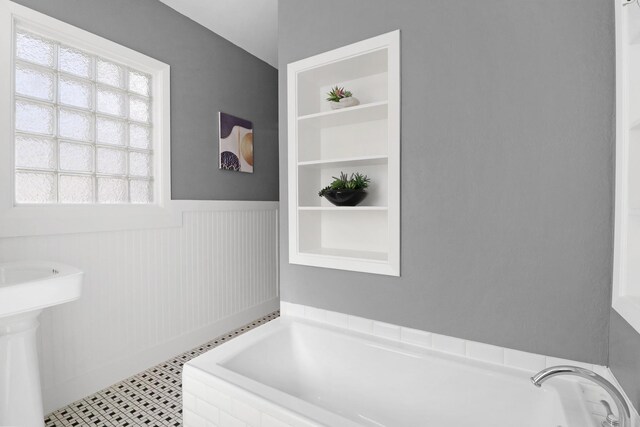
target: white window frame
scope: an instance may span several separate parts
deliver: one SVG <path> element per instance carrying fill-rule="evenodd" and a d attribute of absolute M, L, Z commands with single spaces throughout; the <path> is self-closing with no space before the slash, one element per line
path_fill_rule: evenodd
<path fill-rule="evenodd" d="M 630 234 L 629 229 L 630 215 L 633 213 L 629 201 L 629 160 L 630 130 L 635 124 L 629 116 L 629 106 L 630 96 L 639 96 L 633 94 L 629 82 L 630 74 L 629 70 L 631 49 L 629 42 L 629 25 L 633 24 L 635 31 L 640 31 L 640 18 L 635 5 L 623 6 L 631 0 L 615 0 L 616 52 L 616 134 L 615 217 L 612 300 L 612 306 L 636 331 L 640 332 L 640 291 L 638 283 L 632 283 L 629 279 L 629 267 L 634 261 L 634 254 L 630 253 L 628 243 Z M 634 52 L 637 56 L 637 46 Z"/>
<path fill-rule="evenodd" d="M 166 64 L 106 39 L 7 0 L 0 0 L 0 100 L 0 237 L 69 233 L 172 226 L 180 226 L 181 216 L 171 208 L 170 131 L 170 67 Z M 22 25 L 54 40 L 103 58 L 126 65 L 152 76 L 153 158 L 153 184 L 154 200 L 152 204 L 135 205 L 131 204 L 109 205 L 92 204 L 88 205 L 74 205 L 56 204 L 17 206 L 14 201 L 14 74 L 15 65 L 13 36 L 17 22 Z"/>

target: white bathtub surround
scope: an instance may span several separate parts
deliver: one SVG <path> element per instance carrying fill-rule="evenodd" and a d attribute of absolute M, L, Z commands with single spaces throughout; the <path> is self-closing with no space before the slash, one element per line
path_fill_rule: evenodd
<path fill-rule="evenodd" d="M 364 318 L 317 308 L 281 301 L 281 315 L 304 318 L 359 332 L 418 346 L 479 361 L 525 370 L 534 373 L 547 367 L 564 364 L 569 364 L 592 370 L 605 369 L 605 367 L 597 365 L 520 351 L 462 339 L 415 329 L 393 325 Z M 341 322 L 334 322 L 327 320 L 336 318 L 345 319 Z"/>
<path fill-rule="evenodd" d="M 281 301 L 281 316 L 322 322 L 330 325 L 360 333 L 368 334 L 400 343 L 404 343 L 481 362 L 522 370 L 529 376 L 547 367 L 559 365 L 573 365 L 592 370 L 610 381 L 624 394 L 632 413 L 632 426 L 640 427 L 640 417 L 635 407 L 618 383 L 611 371 L 608 367 L 515 350 L 409 328 L 392 325 L 359 317 L 317 308 Z M 593 416 L 593 421 L 597 427 L 606 414 L 599 400 L 606 400 L 610 402 L 615 411 L 615 406 L 604 390 L 591 382 L 573 379 L 580 384 L 586 405 Z M 396 334 L 390 334 L 388 330 L 399 327 L 400 333 L 399 340 Z M 329 320 L 340 318 L 339 322 Z M 385 327 L 373 327 L 377 324 Z M 313 312 L 313 316 L 308 315 Z"/>
<path fill-rule="evenodd" d="M 76 302 L 47 310 L 40 316 L 40 366 L 45 413 L 66 405 L 224 333 L 278 309 L 277 262 L 277 202 L 241 202 L 173 201 L 183 211 L 181 227 L 11 238 L 0 239 L 0 260 L 45 259 L 76 266 L 85 272 L 82 298 Z"/>
<path fill-rule="evenodd" d="M 207 426 L 268 427 L 318 427 L 322 425 L 300 416 L 250 392 L 241 389 L 191 366 L 186 364 L 183 371 L 183 427 Z M 338 426 L 342 424 L 332 424 Z"/>
<path fill-rule="evenodd" d="M 371 321 L 371 333 L 364 333 L 294 316 L 284 316 L 188 362 L 183 370 L 184 426 L 229 425 L 241 427 L 288 426 L 366 426 L 413 427 L 421 425 L 451 425 L 463 427 L 538 427 L 542 426 L 597 427 L 596 420 L 583 396 L 588 388 L 577 380 L 559 379 L 539 390 L 530 383 L 530 372 L 471 359 L 475 355 L 498 361 L 496 356 L 504 353 L 493 347 L 470 346 L 470 355 L 440 351 L 401 342 L 400 327 Z M 447 350 L 458 351 L 457 341 L 446 341 Z M 352 323 L 362 329 L 364 318 Z M 307 311 L 328 318 L 315 310 Z"/>

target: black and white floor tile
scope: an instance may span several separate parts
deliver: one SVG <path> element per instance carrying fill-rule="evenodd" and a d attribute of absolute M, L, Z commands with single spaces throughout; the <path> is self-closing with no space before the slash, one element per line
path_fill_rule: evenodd
<path fill-rule="evenodd" d="M 231 332 L 120 382 L 48 415 L 45 419 L 45 427 L 93 426 L 100 427 L 105 426 L 110 427 L 147 426 L 151 427 L 182 426 L 182 404 L 181 377 L 183 364 L 201 354 L 249 330 L 274 319 L 280 315 L 277 311 Z"/>

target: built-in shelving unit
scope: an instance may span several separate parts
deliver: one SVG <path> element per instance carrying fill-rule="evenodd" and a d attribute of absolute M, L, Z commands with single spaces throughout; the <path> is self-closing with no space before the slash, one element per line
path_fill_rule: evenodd
<path fill-rule="evenodd" d="M 616 92 L 616 183 L 614 257 L 613 298 L 613 307 L 640 333 L 640 9 L 635 1 L 623 0 L 616 0 Z"/>
<path fill-rule="evenodd" d="M 288 65 L 289 183 L 289 259 L 290 263 L 398 276 L 400 272 L 400 85 L 399 30 L 292 63 Z M 342 172 L 348 173 L 359 172 L 372 178 L 367 198 L 357 207 L 338 207 L 319 197 L 317 192 Z M 325 95 L 335 85 L 347 88 L 359 99 L 360 105 L 331 111 Z"/>

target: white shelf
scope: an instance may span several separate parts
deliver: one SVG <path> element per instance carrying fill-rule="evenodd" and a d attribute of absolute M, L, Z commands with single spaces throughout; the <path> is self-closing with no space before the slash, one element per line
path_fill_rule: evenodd
<path fill-rule="evenodd" d="M 317 127 L 333 127 L 378 120 L 382 120 L 387 118 L 388 101 L 383 101 L 366 104 L 340 109 L 306 115 L 298 117 L 299 124 L 308 124 Z"/>
<path fill-rule="evenodd" d="M 319 63 L 312 58 L 308 58 L 299 62 L 301 70 L 299 76 L 301 82 L 317 86 L 321 86 L 334 85 L 339 82 L 361 79 L 371 75 L 388 72 L 388 60 L 387 49 L 382 48 L 366 51 L 357 52 L 353 55 L 344 57 L 336 61 L 329 61 L 325 63 Z"/>
<path fill-rule="evenodd" d="M 320 206 L 316 207 L 310 206 L 302 206 L 297 208 L 300 211 L 335 211 L 356 212 L 360 211 L 364 212 L 373 211 L 388 211 L 388 207 L 376 206 L 354 206 L 356 207 L 348 206 Z"/>
<path fill-rule="evenodd" d="M 329 257 L 351 258 L 356 260 L 373 261 L 385 262 L 388 258 L 388 254 L 384 252 L 361 251 L 330 248 L 317 248 L 299 252 L 302 254 L 315 255 Z"/>
<path fill-rule="evenodd" d="M 321 167 L 325 165 L 336 167 L 345 166 L 356 166 L 362 164 L 374 165 L 385 164 L 388 160 L 388 156 L 384 155 L 377 155 L 373 156 L 364 156 L 323 160 L 316 160 L 299 162 L 297 166 L 306 167 Z"/>

